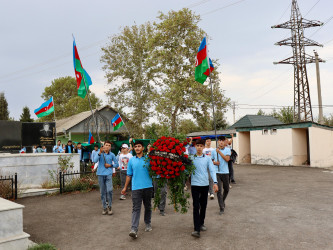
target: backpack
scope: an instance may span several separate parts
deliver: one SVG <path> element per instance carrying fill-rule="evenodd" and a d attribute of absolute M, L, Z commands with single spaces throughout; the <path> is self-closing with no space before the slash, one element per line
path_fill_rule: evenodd
<path fill-rule="evenodd" d="M 236 151 L 232 149 L 231 150 L 231 154 L 230 159 L 234 164 L 236 160 L 238 155 Z"/>

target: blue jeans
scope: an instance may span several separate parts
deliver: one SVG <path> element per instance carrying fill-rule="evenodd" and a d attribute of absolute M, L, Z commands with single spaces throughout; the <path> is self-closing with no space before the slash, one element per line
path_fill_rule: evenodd
<path fill-rule="evenodd" d="M 103 208 L 106 209 L 107 207 L 106 203 L 106 199 L 107 199 L 109 208 L 110 207 L 112 207 L 112 196 L 113 190 L 112 179 L 112 175 L 99 175 L 98 178 L 99 185 L 100 189 L 101 199 Z"/>

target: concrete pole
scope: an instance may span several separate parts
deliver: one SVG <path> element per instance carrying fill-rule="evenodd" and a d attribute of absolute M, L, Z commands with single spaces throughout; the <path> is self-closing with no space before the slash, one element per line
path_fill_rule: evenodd
<path fill-rule="evenodd" d="M 323 118 L 322 99 L 321 92 L 320 75 L 319 64 L 319 60 L 318 53 L 315 51 L 314 50 L 316 66 L 317 82 L 318 101 L 319 109 L 319 119 L 318 123 L 323 124 L 324 121 Z"/>
<path fill-rule="evenodd" d="M 232 106 L 233 110 L 233 121 L 235 124 L 235 103 L 234 101 Z"/>

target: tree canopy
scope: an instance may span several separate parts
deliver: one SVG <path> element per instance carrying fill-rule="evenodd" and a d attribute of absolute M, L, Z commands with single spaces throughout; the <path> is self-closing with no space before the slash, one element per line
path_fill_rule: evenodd
<path fill-rule="evenodd" d="M 22 113 L 20 117 L 20 121 L 23 122 L 31 122 L 35 121 L 31 118 L 30 110 L 26 105 L 24 108 L 23 106 L 23 110 Z"/>
<path fill-rule="evenodd" d="M 0 120 L 7 120 L 11 119 L 9 118 L 8 103 L 5 97 L 4 93 L 0 93 Z"/>
<path fill-rule="evenodd" d="M 212 102 L 210 86 L 200 84 L 194 80 L 196 54 L 205 32 L 197 26 L 201 18 L 188 9 L 184 9 L 177 11 L 171 11 L 167 14 L 159 13 L 158 21 L 152 24 L 148 22 L 140 26 L 136 25 L 124 27 L 119 34 L 111 37 L 109 44 L 102 49 L 103 53 L 101 60 L 104 64 L 103 68 L 111 88 L 107 93 L 111 103 L 130 118 L 141 136 L 144 125 L 148 123 L 150 116 L 157 118 L 161 125 L 168 129 L 170 133 L 177 133 L 177 127 L 182 119 L 187 119 L 187 115 L 192 116 L 199 125 L 201 130 L 212 130 Z M 215 69 L 212 74 L 213 91 L 216 108 L 219 112 L 220 120 L 224 121 L 224 115 L 229 99 L 224 96 L 223 91 L 219 89 L 220 81 L 218 75 L 218 62 L 213 60 Z"/>
<path fill-rule="evenodd" d="M 53 96 L 56 118 L 56 119 L 60 119 L 71 116 L 78 113 L 85 111 L 90 110 L 89 102 L 88 97 L 82 98 L 77 96 L 77 83 L 75 77 L 67 76 L 54 79 L 50 86 L 46 87 L 43 92 L 41 97 L 46 101 L 52 96 Z M 102 102 L 94 93 L 90 92 L 90 97 L 91 103 L 93 108 L 100 107 Z M 43 117 L 39 119 L 41 121 L 52 120 L 54 115 L 48 115 L 50 116 Z"/>

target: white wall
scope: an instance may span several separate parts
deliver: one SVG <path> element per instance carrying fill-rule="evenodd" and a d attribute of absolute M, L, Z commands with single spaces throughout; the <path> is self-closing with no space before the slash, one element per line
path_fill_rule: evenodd
<path fill-rule="evenodd" d="M 13 175 L 17 172 L 19 188 L 34 188 L 41 187 L 42 183 L 49 179 L 49 174 L 48 170 L 56 170 L 58 167 L 58 157 L 67 155 L 69 154 L 43 153 L 34 154 L 0 154 L 0 171 L 2 175 Z M 72 161 L 74 164 L 74 171 L 80 171 L 79 154 L 72 154 Z"/>
<path fill-rule="evenodd" d="M 307 128 L 293 128 L 292 131 L 292 139 L 293 157 L 293 161 L 292 165 L 298 166 L 299 165 L 305 165 L 307 162 L 307 143 L 308 145 L 307 138 Z"/>
<path fill-rule="evenodd" d="M 333 131 L 327 129 L 315 127 L 310 127 L 309 130 L 309 136 L 310 158 L 310 165 L 313 167 L 318 167 L 333 168 Z"/>
<path fill-rule="evenodd" d="M 250 136 L 250 132 L 237 132 L 236 142 L 235 149 L 238 154 L 238 160 L 237 160 L 239 164 L 246 163 L 251 163 L 251 151 Z"/>
<path fill-rule="evenodd" d="M 263 130 L 258 130 L 250 131 L 251 155 L 251 163 L 254 164 L 280 165 L 292 165 L 293 158 L 292 143 L 292 128 L 288 129 L 277 129 L 275 134 L 271 134 L 271 130 L 269 129 L 267 134 L 263 134 Z"/>

